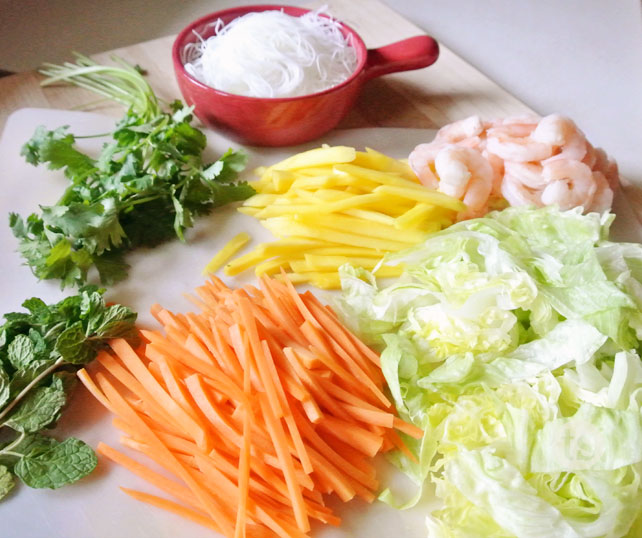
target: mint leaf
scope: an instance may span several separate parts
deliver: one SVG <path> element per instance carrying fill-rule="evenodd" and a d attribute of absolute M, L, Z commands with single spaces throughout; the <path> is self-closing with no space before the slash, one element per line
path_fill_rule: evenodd
<path fill-rule="evenodd" d="M 9 471 L 4 465 L 0 465 L 0 500 L 8 494 L 12 490 L 15 485 L 15 481 L 13 475 Z"/>
<path fill-rule="evenodd" d="M 103 338 L 133 338 L 135 335 L 135 329 L 134 325 L 136 318 L 136 314 L 128 308 L 122 305 L 112 305 L 106 309 L 99 315 L 93 317 L 90 321 L 87 328 L 87 332 L 93 335 Z"/>
<path fill-rule="evenodd" d="M 9 376 L 0 364 L 0 408 L 1 410 L 10 398 L 10 380 Z"/>
<path fill-rule="evenodd" d="M 27 367 L 35 358 L 35 346 L 32 340 L 25 334 L 18 334 L 8 346 L 7 357 L 12 366 L 17 370 Z"/>
<path fill-rule="evenodd" d="M 55 489 L 78 480 L 90 473 L 97 465 L 96 455 L 90 447 L 80 440 L 75 438 L 69 438 L 43 451 L 33 451 L 20 459 L 14 467 L 14 473 L 27 485 L 34 488 L 48 488 Z"/>
<path fill-rule="evenodd" d="M 87 363 L 95 357 L 95 350 L 88 344 L 82 322 L 78 321 L 67 328 L 60 334 L 55 343 L 55 350 L 66 362 L 78 365 Z"/>
<path fill-rule="evenodd" d="M 63 384 L 59 381 L 51 386 L 40 386 L 31 391 L 28 395 L 11 414 L 5 425 L 19 432 L 31 433 L 36 432 L 44 428 L 57 421 L 66 402 L 66 395 Z"/>

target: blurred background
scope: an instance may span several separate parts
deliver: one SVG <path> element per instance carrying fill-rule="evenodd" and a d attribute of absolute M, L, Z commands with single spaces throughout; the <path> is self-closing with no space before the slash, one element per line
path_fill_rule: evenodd
<path fill-rule="evenodd" d="M 573 117 L 594 143 L 604 147 L 617 158 L 625 175 L 642 183 L 642 20 L 640 0 L 382 0 L 541 114 L 559 111 Z M 43 61 L 59 62 L 69 58 L 72 50 L 88 53 L 103 51 L 175 33 L 190 21 L 204 14 L 233 5 L 259 3 L 250 1 L 208 0 L 0 0 L 0 70 L 19 71 L 34 69 Z M 305 5 L 310 2 L 291 0 L 288 4 Z"/>

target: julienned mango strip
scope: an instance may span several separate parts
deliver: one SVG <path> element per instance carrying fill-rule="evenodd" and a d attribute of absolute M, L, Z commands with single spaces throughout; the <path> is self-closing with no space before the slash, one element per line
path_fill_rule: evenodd
<path fill-rule="evenodd" d="M 111 350 L 100 355 L 98 372 L 91 376 L 83 369 L 78 375 L 93 395 L 115 414 L 114 425 L 124 432 L 123 445 L 144 455 L 176 477 L 176 481 L 162 476 L 114 449 L 101 444 L 99 451 L 175 498 L 177 502 L 148 494 L 127 492 L 145 502 L 158 506 L 210 527 L 231 538 L 251 536 L 309 537 L 311 519 L 336 525 L 340 521 L 323 503 L 322 494 L 335 493 L 345 502 L 356 496 L 371 502 L 378 485 L 371 456 L 394 447 L 405 449 L 396 430 L 418 438 L 423 433 L 394 416 L 392 406 L 383 393 L 384 379 L 377 365 L 378 357 L 342 325 L 330 308 L 323 305 L 311 293 L 299 294 L 284 273 L 278 279 L 260 277 L 259 285 L 233 290 L 214 277 L 199 288 L 193 302 L 201 307 L 201 313 L 175 314 L 156 305 L 152 308 L 164 331 L 142 331 L 146 344 L 135 350 L 122 340 L 111 341 Z"/>
<path fill-rule="evenodd" d="M 341 249 L 343 253 L 330 255 L 345 256 L 352 265 L 372 268 L 374 263 L 364 263 L 363 257 L 376 257 L 378 262 L 389 252 L 397 252 L 424 240 L 427 235 L 450 225 L 465 207 L 461 201 L 422 186 L 406 162 L 390 158 L 371 149 L 361 152 L 343 146 L 319 148 L 298 154 L 272 166 L 258 169 L 261 178 L 254 184 L 257 194 L 244 202 L 241 211 L 257 218 L 278 240 L 260 245 L 250 252 L 227 263 L 224 269 L 225 275 L 232 276 L 254 267 L 256 275 L 275 274 L 282 268 L 289 269 L 291 281 L 331 289 L 340 287 L 338 268 L 347 261 L 342 258 L 329 259 L 323 263 L 324 271 L 318 271 L 314 265 L 302 262 L 304 255 L 315 249 Z M 287 242 L 294 237 L 301 242 L 289 249 Z M 358 251 L 376 252 L 367 255 Z"/>

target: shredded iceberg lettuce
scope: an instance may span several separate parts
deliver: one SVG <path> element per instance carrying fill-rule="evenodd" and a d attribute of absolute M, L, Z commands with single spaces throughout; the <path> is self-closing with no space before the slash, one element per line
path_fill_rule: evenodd
<path fill-rule="evenodd" d="M 385 264 L 404 263 L 404 276 L 382 287 L 368 271 L 346 265 L 341 268 L 342 294 L 337 305 L 344 318 L 367 342 L 381 350 L 382 369 L 399 413 L 426 431 L 423 440 L 406 439 L 415 459 L 396 452 L 390 459 L 418 485 L 416 494 L 404 502 L 386 489 L 380 498 L 400 508 L 414 504 L 431 481 L 444 506 L 427 517 L 429 538 L 517 537 L 612 538 L 642 536 L 642 362 L 639 356 L 642 337 L 642 244 L 609 242 L 608 235 L 613 216 L 545 208 L 510 208 L 479 219 L 462 222 L 429 237 L 422 245 L 387 257 Z"/>

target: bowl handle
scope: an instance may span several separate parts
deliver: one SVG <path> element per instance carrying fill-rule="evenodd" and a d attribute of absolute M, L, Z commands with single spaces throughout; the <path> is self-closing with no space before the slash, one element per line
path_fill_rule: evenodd
<path fill-rule="evenodd" d="M 439 55 L 439 46 L 436 40 L 426 35 L 420 35 L 374 49 L 368 49 L 364 76 L 368 79 L 395 72 L 417 69 L 429 66 L 435 62 Z"/>

